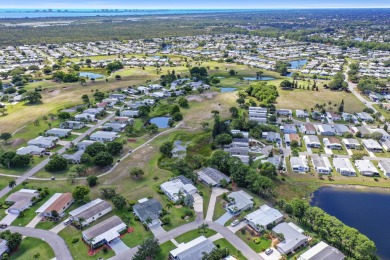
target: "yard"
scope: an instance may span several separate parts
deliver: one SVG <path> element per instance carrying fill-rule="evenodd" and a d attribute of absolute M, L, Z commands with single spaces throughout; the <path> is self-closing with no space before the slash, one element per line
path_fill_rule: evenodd
<path fill-rule="evenodd" d="M 271 246 L 271 240 L 267 238 L 263 237 L 265 236 L 263 235 L 260 237 L 251 235 L 251 233 L 244 228 L 240 230 L 235 234 L 239 237 L 252 248 L 255 252 L 259 253 L 263 251 Z M 258 239 L 258 241 L 255 242 L 256 239 Z M 245 232 L 242 231 L 245 230 Z"/>
<path fill-rule="evenodd" d="M 218 196 L 216 202 L 215 206 L 216 205 L 214 209 L 213 220 L 214 221 L 218 219 L 227 212 L 225 208 L 225 205 L 228 203 L 221 197 L 223 196 Z"/>
<path fill-rule="evenodd" d="M 205 231 L 207 232 L 203 234 L 203 230 L 193 230 L 183 234 L 175 238 L 175 239 L 179 244 L 182 243 L 187 243 L 201 236 L 210 237 L 216 234 L 217 232 L 213 230 L 207 228 Z"/>
<path fill-rule="evenodd" d="M 229 250 L 229 254 L 236 258 L 236 259 L 241 260 L 247 260 L 247 258 L 246 257 L 242 255 L 241 251 L 238 249 L 237 249 L 232 245 L 224 238 L 220 239 L 219 239 L 214 242 L 215 245 L 219 245 L 221 249 L 222 248 L 226 248 Z"/>
<path fill-rule="evenodd" d="M 156 259 L 159 259 L 164 260 L 169 258 L 169 255 L 170 251 L 171 251 L 177 247 L 170 241 L 168 241 L 160 245 L 161 251 L 157 254 Z"/>
<path fill-rule="evenodd" d="M 27 237 L 23 239 L 21 244 L 17 251 L 11 255 L 10 255 L 9 259 L 12 260 L 29 260 L 33 259 L 34 255 L 38 254 L 40 255 L 39 259 L 42 260 L 47 260 L 51 259 L 55 257 L 55 255 L 52 249 L 47 243 L 42 240 L 37 238 Z"/>

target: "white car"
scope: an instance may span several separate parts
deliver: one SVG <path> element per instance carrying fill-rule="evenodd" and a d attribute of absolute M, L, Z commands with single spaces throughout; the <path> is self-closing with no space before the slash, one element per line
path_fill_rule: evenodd
<path fill-rule="evenodd" d="M 238 220 L 234 220 L 231 224 L 232 227 L 236 226 L 241 222 Z"/>
<path fill-rule="evenodd" d="M 265 250 L 265 254 L 267 255 L 271 255 L 273 253 L 273 249 L 271 248 L 269 248 Z"/>

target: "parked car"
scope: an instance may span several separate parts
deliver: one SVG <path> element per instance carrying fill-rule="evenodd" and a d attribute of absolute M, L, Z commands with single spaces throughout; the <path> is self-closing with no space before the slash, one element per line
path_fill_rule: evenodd
<path fill-rule="evenodd" d="M 6 224 L 0 224 L 0 228 L 3 229 L 7 228 L 8 225 Z"/>
<path fill-rule="evenodd" d="M 273 253 L 273 249 L 271 248 L 269 248 L 265 250 L 265 254 L 267 255 L 271 255 Z"/>
<path fill-rule="evenodd" d="M 234 220 L 231 224 L 232 227 L 236 226 L 241 222 L 238 220 Z"/>

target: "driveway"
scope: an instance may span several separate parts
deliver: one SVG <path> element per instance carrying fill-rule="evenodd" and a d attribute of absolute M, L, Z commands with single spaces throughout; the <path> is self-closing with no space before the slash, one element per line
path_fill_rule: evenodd
<path fill-rule="evenodd" d="M 66 260 L 73 259 L 65 242 L 61 237 L 49 231 L 44 230 L 25 227 L 21 227 L 11 226 L 6 229 L 6 230 L 10 230 L 12 232 L 17 232 L 25 236 L 37 238 L 42 240 L 49 244 L 49 245 L 53 250 L 55 254 L 56 259 L 59 260 Z"/>
<path fill-rule="evenodd" d="M 0 222 L 1 223 L 9 225 L 11 225 L 13 221 L 17 218 L 18 215 L 14 214 L 7 214 Z"/>
<path fill-rule="evenodd" d="M 268 260 L 278 260 L 282 258 L 282 256 L 280 252 L 275 248 L 273 248 L 273 250 L 272 254 L 268 255 L 267 255 L 263 252 L 259 254 L 263 259 Z"/>
<path fill-rule="evenodd" d="M 162 226 L 158 224 L 159 225 L 156 225 L 149 227 L 151 232 L 152 232 L 155 237 L 157 237 L 167 232 L 162 228 Z"/>
<path fill-rule="evenodd" d="M 65 223 L 61 222 L 60 223 L 48 231 L 58 234 L 61 230 L 62 230 L 68 226 L 63 224 Z"/>
<path fill-rule="evenodd" d="M 234 215 L 229 212 L 226 212 L 225 214 L 220 217 L 220 218 L 215 221 L 217 223 L 223 226 L 225 225 L 225 223 L 229 221 Z"/>
<path fill-rule="evenodd" d="M 241 222 L 237 225 L 233 227 L 231 226 L 227 227 L 228 229 L 234 233 L 235 233 L 245 227 L 247 223 L 245 222 L 247 221 L 243 221 Z"/>
<path fill-rule="evenodd" d="M 129 249 L 130 248 L 126 246 L 120 238 L 117 238 L 113 240 L 109 245 L 114 251 L 117 254 L 121 253 Z"/>
<path fill-rule="evenodd" d="M 193 208 L 194 206 L 194 211 L 197 212 L 202 212 L 203 214 L 203 198 L 197 193 L 196 192 L 193 196 L 194 201 Z"/>
<path fill-rule="evenodd" d="M 26 227 L 30 227 L 33 228 L 41 221 L 42 217 L 38 216 L 35 216 L 32 221 L 29 221 L 31 222 L 27 224 Z"/>
<path fill-rule="evenodd" d="M 210 197 L 210 201 L 208 207 L 207 215 L 206 216 L 206 220 L 208 221 L 212 221 L 214 211 L 217 197 L 221 195 L 226 192 L 228 192 L 228 190 L 216 187 L 212 189 L 212 192 Z"/>

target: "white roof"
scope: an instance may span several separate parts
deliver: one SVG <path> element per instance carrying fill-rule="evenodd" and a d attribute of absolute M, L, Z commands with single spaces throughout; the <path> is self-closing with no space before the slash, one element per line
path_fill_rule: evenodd
<path fill-rule="evenodd" d="M 62 194 L 63 193 L 55 193 L 52 197 L 43 204 L 40 208 L 35 211 L 37 213 L 41 213 L 43 212 L 57 200 Z"/>
<path fill-rule="evenodd" d="M 283 215 L 277 210 L 265 204 L 266 205 L 263 205 L 257 210 L 249 214 L 245 217 L 248 221 L 252 222 L 256 225 L 260 225 L 265 227 L 268 225 L 281 218 L 283 218 Z"/>
<path fill-rule="evenodd" d="M 94 200 L 70 212 L 69 215 L 74 216 L 75 216 L 84 211 L 103 201 L 102 199 L 98 198 Z"/>

